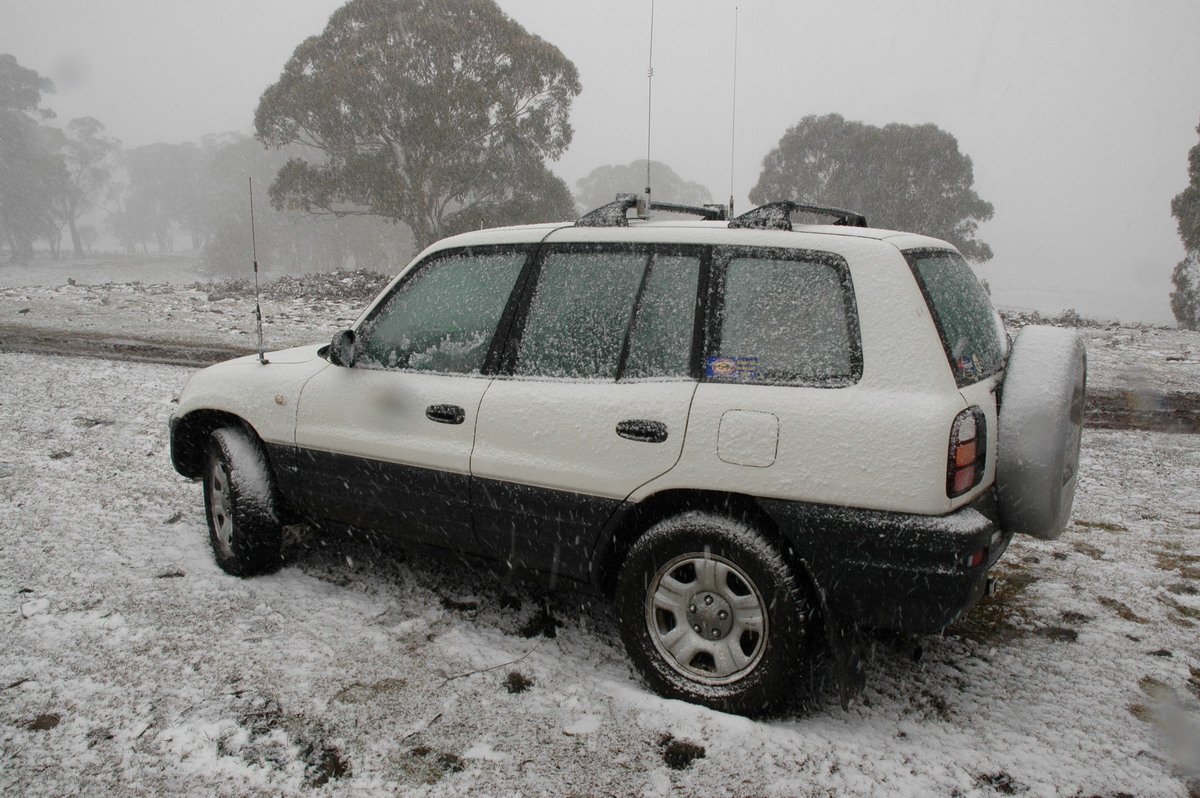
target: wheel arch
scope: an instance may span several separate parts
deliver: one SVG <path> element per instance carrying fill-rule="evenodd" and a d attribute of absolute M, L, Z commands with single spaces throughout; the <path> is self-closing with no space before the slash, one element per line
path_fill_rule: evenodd
<path fill-rule="evenodd" d="M 181 475 L 193 479 L 199 478 L 203 471 L 207 440 L 215 430 L 224 427 L 235 427 L 241 429 L 261 446 L 263 441 L 251 424 L 236 414 L 221 410 L 204 409 L 191 412 L 185 416 L 172 418 L 170 434 L 170 449 L 172 464 Z"/>
<path fill-rule="evenodd" d="M 820 588 L 810 567 L 774 519 L 762 506 L 756 497 L 740 493 L 698 490 L 670 490 L 654 494 L 618 513 L 610 523 L 593 558 L 593 581 L 605 595 L 611 598 L 615 592 L 618 573 L 631 547 L 646 530 L 663 519 L 689 511 L 702 511 L 742 520 L 753 526 L 776 546 L 818 606 L 823 605 Z"/>

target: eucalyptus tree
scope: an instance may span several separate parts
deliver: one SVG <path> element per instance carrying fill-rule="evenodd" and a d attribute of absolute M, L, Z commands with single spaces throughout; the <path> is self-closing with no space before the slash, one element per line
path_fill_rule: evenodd
<path fill-rule="evenodd" d="M 557 48 L 527 31 L 503 13 L 492 0 L 352 0 L 333 13 L 324 32 L 299 44 L 277 81 L 261 97 L 254 120 L 258 138 L 268 146 L 307 145 L 313 157 L 289 159 L 268 191 L 276 208 L 337 215 L 369 214 L 408 225 L 419 248 L 450 232 L 486 221 L 520 222 L 571 216 L 570 191 L 544 167 L 547 159 L 556 160 L 571 142 L 570 105 L 581 89 L 576 68 Z"/>
<path fill-rule="evenodd" d="M 650 160 L 647 171 L 647 159 L 638 159 L 627 165 L 607 165 L 597 167 L 576 183 L 576 204 L 582 213 L 614 200 L 618 193 L 641 193 L 649 179 L 655 199 L 680 204 L 700 205 L 713 202 L 711 191 L 701 184 L 683 179 L 668 165 L 659 161 Z"/>
<path fill-rule="evenodd" d="M 1172 310 L 1178 324 L 1185 329 L 1195 330 L 1200 329 L 1200 142 L 1190 149 L 1188 156 L 1188 186 L 1172 200 L 1171 208 L 1178 225 L 1178 232 L 1186 250 L 1186 256 L 1175 268 L 1172 275 L 1172 282 L 1175 289 L 1170 296 Z M 1196 131 L 1200 135 L 1200 124 Z"/>
<path fill-rule="evenodd" d="M 120 207 L 109 216 L 109 226 L 130 253 L 150 239 L 156 242 L 158 252 L 173 252 L 175 232 L 182 228 L 192 231 L 194 249 L 202 242 L 196 217 L 199 199 L 207 191 L 201 149 L 194 143 L 157 143 L 126 150 L 121 160 L 128 180 L 116 200 Z"/>
<path fill-rule="evenodd" d="M 83 242 L 77 223 L 78 219 L 97 204 L 111 179 L 114 160 L 120 148 L 119 141 L 103 135 L 104 125 L 91 116 L 71 120 L 63 132 L 60 151 L 63 162 L 65 182 L 55 204 L 56 215 L 61 223 L 66 225 L 69 231 L 74 252 L 77 257 L 83 255 Z"/>
<path fill-rule="evenodd" d="M 53 112 L 39 107 L 43 93 L 54 91 L 53 83 L 33 70 L 21 66 L 12 54 L 0 54 L 0 234 L 14 259 L 23 261 L 32 258 L 34 241 L 41 238 L 49 239 L 56 228 L 54 218 L 54 201 L 65 180 L 62 162 L 56 151 L 56 141 L 52 130 L 40 124 L 54 116 Z"/>
<path fill-rule="evenodd" d="M 956 137 L 932 124 L 915 125 L 891 124 L 879 127 L 845 119 L 840 115 L 808 116 L 789 129 L 765 159 L 758 182 L 748 197 L 755 203 L 789 199 L 849 208 L 865 214 L 872 226 L 921 232 L 953 243 L 968 260 L 979 264 L 992 258 L 992 248 L 976 238 L 978 225 L 992 218 L 995 208 L 975 193 L 972 160 L 959 150 Z"/>

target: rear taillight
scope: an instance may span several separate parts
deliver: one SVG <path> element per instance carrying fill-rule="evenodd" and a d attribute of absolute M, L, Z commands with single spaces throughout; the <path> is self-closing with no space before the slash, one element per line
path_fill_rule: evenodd
<path fill-rule="evenodd" d="M 986 421 L 982 410 L 976 406 L 960 412 L 953 422 L 950 436 L 947 475 L 947 496 L 953 498 L 965 494 L 981 482 L 985 468 L 986 442 Z"/>

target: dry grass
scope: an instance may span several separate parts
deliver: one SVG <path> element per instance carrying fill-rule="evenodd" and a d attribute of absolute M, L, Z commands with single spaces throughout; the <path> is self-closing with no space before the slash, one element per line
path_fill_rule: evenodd
<path fill-rule="evenodd" d="M 999 581 L 998 589 L 992 596 L 985 596 L 964 618 L 947 628 L 947 633 L 984 645 L 999 645 L 1020 637 L 1028 627 L 1031 616 L 1024 593 L 1027 587 L 1039 578 L 1020 563 L 1005 563 L 996 568 L 995 575 Z"/>
<path fill-rule="evenodd" d="M 1109 532 L 1128 532 L 1128 528 L 1120 524 L 1098 521 L 1076 520 L 1072 523 L 1078 527 L 1082 527 L 1086 529 L 1097 530 Z"/>
<path fill-rule="evenodd" d="M 1185 579 L 1196 580 L 1200 581 L 1200 555 L 1161 550 L 1156 553 L 1155 567 L 1161 570 L 1177 572 Z"/>
<path fill-rule="evenodd" d="M 1127 605 L 1115 599 L 1104 596 L 1097 596 L 1097 601 L 1106 608 L 1112 611 L 1119 617 L 1124 620 L 1142 624 L 1148 624 L 1149 620 L 1138 615 Z"/>

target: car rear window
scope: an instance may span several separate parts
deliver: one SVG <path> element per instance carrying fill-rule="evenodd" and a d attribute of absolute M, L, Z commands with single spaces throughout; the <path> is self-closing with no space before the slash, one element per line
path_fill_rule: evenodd
<path fill-rule="evenodd" d="M 942 340 L 950 366 L 960 387 L 977 382 L 999 371 L 1003 366 L 1007 348 L 1007 336 L 985 290 L 964 258 L 956 252 L 944 250 L 913 250 L 905 253 L 927 302 Z"/>

